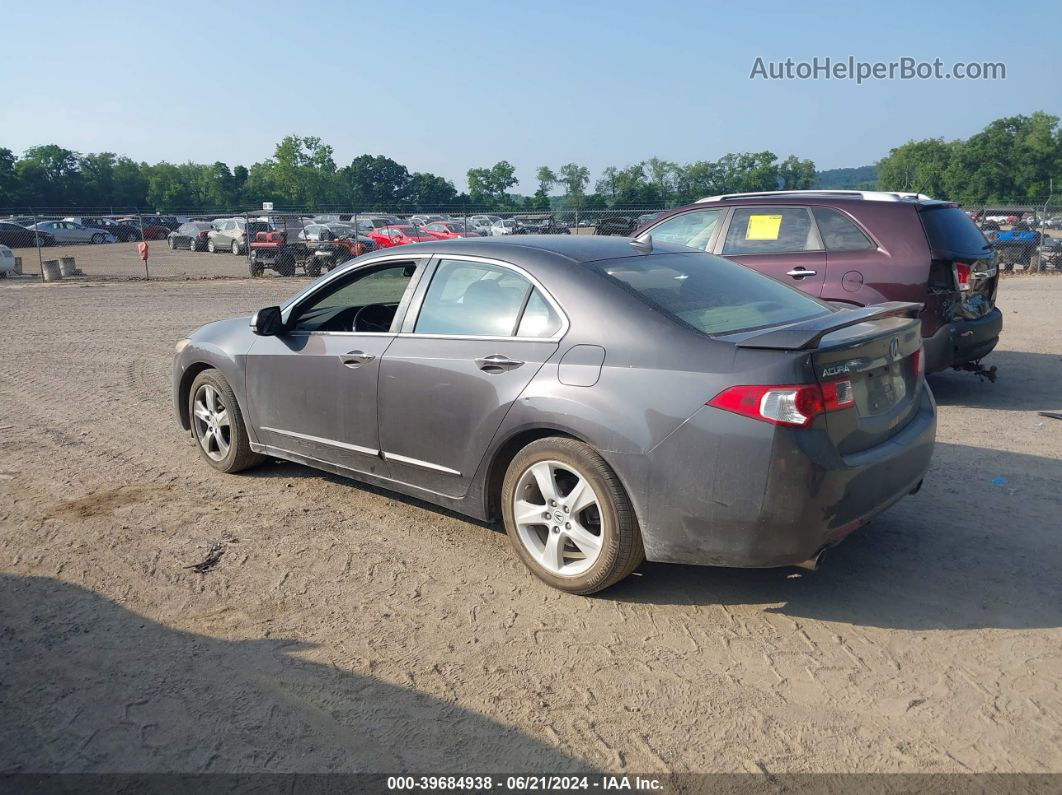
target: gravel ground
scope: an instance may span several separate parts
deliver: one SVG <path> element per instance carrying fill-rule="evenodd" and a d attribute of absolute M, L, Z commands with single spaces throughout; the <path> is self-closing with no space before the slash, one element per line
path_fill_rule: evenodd
<path fill-rule="evenodd" d="M 0 771 L 562 771 L 587 768 L 648 773 L 664 771 L 1062 771 L 1062 421 L 1037 416 L 1037 410 L 1062 410 L 1062 278 L 1043 276 L 1006 278 L 998 298 L 1007 318 L 995 385 L 955 372 L 930 379 L 940 404 L 938 447 L 925 486 L 833 551 L 819 572 L 731 570 L 647 564 L 626 582 L 591 599 L 561 594 L 535 581 L 517 562 L 501 530 L 307 468 L 275 463 L 238 477 L 206 468 L 172 418 L 168 379 L 173 342 L 205 322 L 276 302 L 296 285 L 279 279 L 39 284 L 25 278 L 0 288 Z M 207 574 L 190 569 L 213 549 L 223 555 Z"/>

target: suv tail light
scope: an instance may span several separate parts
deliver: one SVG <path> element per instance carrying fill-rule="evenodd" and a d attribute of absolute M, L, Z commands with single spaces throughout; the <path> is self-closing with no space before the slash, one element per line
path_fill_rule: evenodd
<path fill-rule="evenodd" d="M 920 378 L 924 375 L 924 348 L 920 347 L 912 356 L 912 363 L 914 374 L 916 380 Z"/>
<path fill-rule="evenodd" d="M 960 291 L 968 291 L 970 287 L 971 266 L 966 263 L 956 262 L 954 265 L 956 282 Z"/>
<path fill-rule="evenodd" d="M 818 415 L 851 407 L 854 403 L 852 384 L 848 379 L 821 384 L 737 386 L 725 390 L 711 400 L 707 405 L 771 424 L 793 427 L 808 427 Z"/>

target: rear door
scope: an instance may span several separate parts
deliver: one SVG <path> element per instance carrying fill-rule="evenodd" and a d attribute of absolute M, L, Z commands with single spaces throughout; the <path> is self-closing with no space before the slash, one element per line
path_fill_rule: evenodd
<path fill-rule="evenodd" d="M 379 387 L 381 449 L 396 479 L 453 497 L 463 497 L 507 411 L 548 358 L 554 354 L 568 324 L 556 302 L 530 276 L 512 265 L 482 258 L 448 257 L 436 261 L 429 283 L 423 284 L 414 298 L 401 333 L 384 354 Z"/>
<path fill-rule="evenodd" d="M 817 297 L 821 292 L 825 278 L 827 262 L 822 243 L 808 207 L 793 205 L 738 206 L 734 208 L 717 243 L 715 252 Z"/>

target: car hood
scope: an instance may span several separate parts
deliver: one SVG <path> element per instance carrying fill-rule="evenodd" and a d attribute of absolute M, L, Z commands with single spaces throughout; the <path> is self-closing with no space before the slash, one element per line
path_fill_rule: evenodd
<path fill-rule="evenodd" d="M 232 354 L 241 354 L 246 352 L 254 338 L 250 325 L 251 316 L 247 315 L 211 322 L 200 327 L 190 334 L 189 338 L 194 344 L 220 347 Z"/>

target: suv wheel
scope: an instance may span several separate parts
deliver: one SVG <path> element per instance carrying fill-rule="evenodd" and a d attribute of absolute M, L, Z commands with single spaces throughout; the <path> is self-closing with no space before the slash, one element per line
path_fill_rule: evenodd
<path fill-rule="evenodd" d="M 241 248 L 238 241 L 234 240 L 231 246 L 231 250 L 233 255 L 238 256 L 241 254 Z"/>
<path fill-rule="evenodd" d="M 175 238 L 171 236 L 171 237 L 168 238 L 168 245 L 171 250 L 175 250 L 176 248 L 176 242 Z"/>
<path fill-rule="evenodd" d="M 210 253 L 216 253 L 216 248 L 213 239 L 208 239 L 207 246 L 207 251 Z"/>
<path fill-rule="evenodd" d="M 240 409 L 230 385 L 219 371 L 210 369 L 200 373 L 193 382 L 189 394 L 189 416 L 192 428 L 192 433 L 198 444 L 200 454 L 209 465 L 222 472 L 233 473 L 252 467 L 262 462 L 266 458 L 252 451 Z"/>
<path fill-rule="evenodd" d="M 501 500 L 505 529 L 518 555 L 534 574 L 551 586 L 571 593 L 588 594 L 606 588 L 629 575 L 645 557 L 641 537 L 633 508 L 619 480 L 605 461 L 591 447 L 575 439 L 554 437 L 535 441 L 520 451 L 509 465 L 503 483 Z"/>

